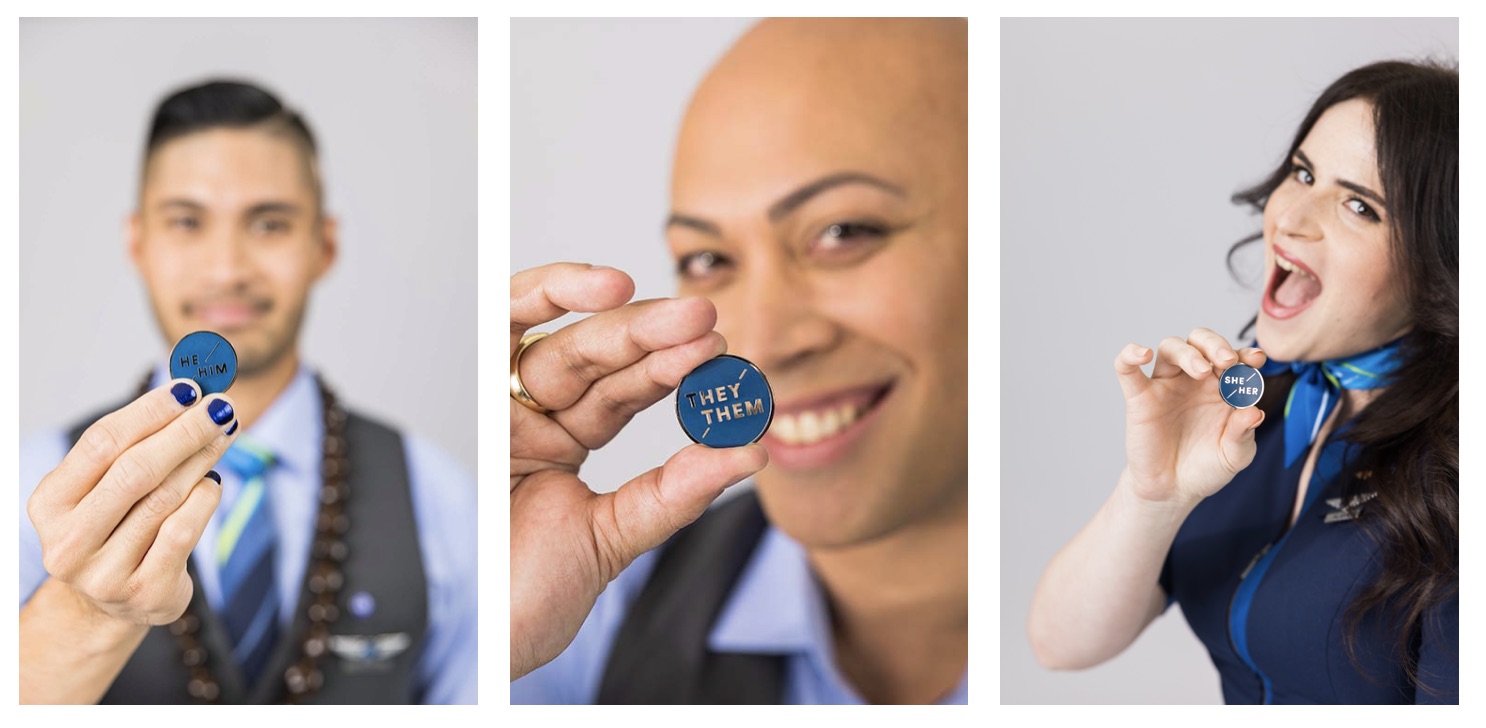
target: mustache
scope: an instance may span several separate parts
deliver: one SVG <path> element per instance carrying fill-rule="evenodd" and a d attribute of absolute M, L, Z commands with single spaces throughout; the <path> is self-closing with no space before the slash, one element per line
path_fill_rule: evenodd
<path fill-rule="evenodd" d="M 188 315 L 197 314 L 201 309 L 219 306 L 236 306 L 248 308 L 260 313 L 266 312 L 272 308 L 272 300 L 266 297 L 249 294 L 235 293 L 233 294 L 204 296 L 187 300 L 182 305 L 183 312 Z"/>

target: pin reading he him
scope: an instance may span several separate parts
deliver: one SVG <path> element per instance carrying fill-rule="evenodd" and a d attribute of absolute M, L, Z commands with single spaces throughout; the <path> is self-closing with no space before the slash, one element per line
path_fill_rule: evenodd
<path fill-rule="evenodd" d="M 1240 363 L 1227 368 L 1219 378 L 1220 393 L 1225 402 L 1238 410 L 1256 405 L 1262 396 L 1264 388 L 1263 376 L 1256 368 Z"/>
<path fill-rule="evenodd" d="M 683 379 L 677 391 L 676 403 L 678 420 L 691 441 L 715 448 L 737 447 L 758 441 L 768 429 L 773 417 L 773 396 L 766 377 L 755 365 L 743 358 L 731 355 L 721 355 L 700 365 Z"/>
<path fill-rule="evenodd" d="M 234 383 L 237 370 L 237 358 L 234 347 L 223 337 L 212 331 L 197 331 L 183 337 L 175 346 L 170 355 L 169 367 L 171 379 L 191 379 L 197 382 L 203 395 L 224 392 Z"/>

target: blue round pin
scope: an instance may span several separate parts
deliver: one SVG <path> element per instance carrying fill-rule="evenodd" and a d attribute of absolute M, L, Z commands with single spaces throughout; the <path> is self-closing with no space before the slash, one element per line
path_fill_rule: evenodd
<path fill-rule="evenodd" d="M 721 355 L 700 365 L 684 378 L 677 390 L 676 403 L 678 420 L 689 438 L 695 442 L 714 448 L 737 447 L 758 441 L 769 428 L 774 412 L 772 391 L 762 371 L 746 359 L 731 355 Z"/>
<path fill-rule="evenodd" d="M 192 379 L 198 383 L 203 395 L 224 392 L 234 383 L 237 370 L 237 357 L 234 349 L 224 337 L 212 331 L 197 331 L 183 337 L 175 346 L 170 355 L 170 374 L 173 379 Z"/>
<path fill-rule="evenodd" d="M 348 601 L 349 610 L 353 615 L 359 619 L 364 619 L 369 617 L 375 612 L 376 606 L 375 598 L 369 593 L 365 591 L 358 591 L 352 595 Z"/>
<path fill-rule="evenodd" d="M 1256 368 L 1243 364 L 1236 364 L 1226 369 L 1220 377 L 1219 383 L 1221 396 L 1231 406 L 1239 409 L 1254 406 L 1261 398 L 1264 388 L 1263 376 Z"/>

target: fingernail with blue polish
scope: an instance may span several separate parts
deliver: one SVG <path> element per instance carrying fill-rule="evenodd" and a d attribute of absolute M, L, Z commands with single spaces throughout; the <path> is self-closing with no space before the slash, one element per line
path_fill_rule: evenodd
<path fill-rule="evenodd" d="M 205 477 L 209 478 L 216 482 L 220 486 L 222 482 L 221 476 L 214 470 L 209 470 Z"/>
<path fill-rule="evenodd" d="M 176 398 L 179 404 L 185 407 L 189 407 L 197 401 L 198 396 L 195 388 L 188 383 L 184 382 L 178 382 L 172 386 L 171 391 L 172 395 Z"/>
<path fill-rule="evenodd" d="M 209 415 L 214 422 L 219 425 L 224 425 L 233 419 L 234 413 L 232 406 L 225 400 L 219 398 L 208 403 L 207 407 Z"/>
<path fill-rule="evenodd" d="M 237 430 L 240 422 L 234 421 L 231 426 L 226 430 L 225 435 L 229 436 L 233 435 Z"/>

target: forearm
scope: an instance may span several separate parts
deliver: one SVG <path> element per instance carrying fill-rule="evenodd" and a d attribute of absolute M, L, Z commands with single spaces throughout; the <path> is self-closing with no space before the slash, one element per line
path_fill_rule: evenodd
<path fill-rule="evenodd" d="M 1149 502 L 1136 496 L 1128 473 L 1124 472 L 1116 488 L 1091 521 L 1054 557 L 1037 585 L 1029 616 L 1028 631 L 1037 659 L 1045 666 L 1056 669 L 1077 669 L 1097 665 L 1124 650 L 1164 608 L 1164 595 L 1158 585 L 1160 570 L 1179 527 L 1197 503 L 1193 502 Z"/>
<path fill-rule="evenodd" d="M 19 631 L 20 703 L 85 704 L 99 701 L 142 641 L 149 627 L 129 623 L 103 613 L 65 584 L 48 578 L 21 609 Z"/>

